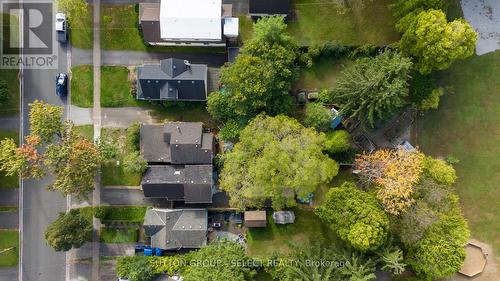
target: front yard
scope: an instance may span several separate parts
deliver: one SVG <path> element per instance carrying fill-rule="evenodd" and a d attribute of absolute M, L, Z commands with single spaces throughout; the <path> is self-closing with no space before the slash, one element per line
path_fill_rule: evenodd
<path fill-rule="evenodd" d="M 19 113 L 19 84 L 18 75 L 19 71 L 16 69 L 0 69 L 0 80 L 4 80 L 8 85 L 8 96 L 6 101 L 0 104 L 0 117 L 11 116 L 15 115 Z"/>
<path fill-rule="evenodd" d="M 138 240 L 138 235 L 139 229 L 137 228 L 101 228 L 100 237 L 100 241 L 106 243 L 130 243 L 137 242 Z"/>
<path fill-rule="evenodd" d="M 0 230 L 0 267 L 7 267 L 14 266 L 18 264 L 19 254 L 18 244 L 19 240 L 19 232 L 16 230 Z"/>
<path fill-rule="evenodd" d="M 387 6 L 393 2 L 392 0 L 373 0 L 373 2 L 367 1 L 364 8 L 354 7 L 352 11 L 339 12 L 337 6 L 330 2 L 322 0 L 292 0 L 292 7 L 296 15 L 288 22 L 288 30 L 298 41 L 302 45 L 310 45 L 316 43 L 322 43 L 330 41 L 335 41 L 347 45 L 360 45 L 368 43 L 379 45 L 386 45 L 394 42 L 398 40 L 399 36 L 394 27 L 395 21 Z"/>
<path fill-rule="evenodd" d="M 455 165 L 458 177 L 455 186 L 460 196 L 463 211 L 468 220 L 473 237 L 492 244 L 498 257 L 500 254 L 500 237 L 497 232 L 500 227 L 500 210 L 498 206 L 500 174 L 500 107 L 499 91 L 500 87 L 500 51 L 477 57 L 472 57 L 464 61 L 457 61 L 449 70 L 441 72 L 438 76 L 441 86 L 452 85 L 456 93 L 444 95 L 438 110 L 428 112 L 419 122 L 418 135 L 418 144 L 424 152 L 434 156 L 452 156 L 457 158 L 461 161 Z"/>

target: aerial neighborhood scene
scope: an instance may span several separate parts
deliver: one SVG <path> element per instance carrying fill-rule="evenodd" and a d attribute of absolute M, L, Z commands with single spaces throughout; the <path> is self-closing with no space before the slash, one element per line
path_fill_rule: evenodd
<path fill-rule="evenodd" d="M 500 281 L 500 0 L 0 0 L 0 281 L 484 281 Z"/>

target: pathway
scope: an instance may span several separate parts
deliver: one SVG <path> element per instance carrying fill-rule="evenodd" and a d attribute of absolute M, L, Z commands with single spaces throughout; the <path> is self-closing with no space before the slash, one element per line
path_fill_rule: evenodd
<path fill-rule="evenodd" d="M 192 63 L 197 63 L 206 64 L 211 67 L 221 67 L 227 60 L 227 53 L 194 53 L 172 52 L 152 52 L 130 51 L 102 50 L 101 54 L 102 58 L 102 65 L 113 65 L 128 66 L 141 65 L 145 63 L 158 63 L 159 60 L 169 58 L 176 58 L 188 60 Z M 73 66 L 78 65 L 88 65 L 93 63 L 92 53 L 93 51 L 84 49 L 72 48 L 72 60 Z M 94 49 L 94 53 L 95 55 L 95 47 Z"/>
<path fill-rule="evenodd" d="M 0 206 L 16 206 L 18 205 L 19 195 L 19 190 L 18 188 L 6 189 L 0 188 Z"/>
<path fill-rule="evenodd" d="M 0 229 L 18 229 L 19 223 L 19 213 L 17 212 L 0 212 Z"/>
<path fill-rule="evenodd" d="M 121 128 L 126 128 L 134 123 L 138 122 L 148 124 L 155 123 L 156 121 L 151 115 L 151 110 L 138 107 L 122 107 L 118 108 L 102 108 L 102 127 Z"/>
<path fill-rule="evenodd" d="M 14 116 L 16 117 L 0 117 L 0 129 L 4 130 L 17 131 L 19 130 L 19 127 L 20 121 L 18 116 Z"/>
<path fill-rule="evenodd" d="M 94 141 L 98 141 L 100 139 L 101 125 L 101 111 L 100 98 L 101 76 L 101 60 L 100 37 L 100 0 L 94 0 L 93 9 L 93 31 L 94 29 L 93 45 L 93 104 Z M 100 261 L 100 240 L 99 236 L 101 225 L 100 219 L 93 218 L 93 230 L 92 255 L 92 281 L 100 281 L 99 271 Z M 100 206 L 100 183 L 100 172 L 95 179 L 95 188 L 92 195 L 92 202 L 93 206 Z"/>
<path fill-rule="evenodd" d="M 478 39 L 476 47 L 476 54 L 480 55 L 500 49 L 500 1 L 496 0 L 461 0 L 461 4 L 465 19 L 475 29 L 478 34 Z"/>

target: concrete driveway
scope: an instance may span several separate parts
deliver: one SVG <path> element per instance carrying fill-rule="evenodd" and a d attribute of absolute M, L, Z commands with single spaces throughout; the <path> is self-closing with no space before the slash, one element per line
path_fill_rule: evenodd
<path fill-rule="evenodd" d="M 17 212 L 0 212 L 0 229 L 17 229 L 19 224 L 19 213 Z"/>

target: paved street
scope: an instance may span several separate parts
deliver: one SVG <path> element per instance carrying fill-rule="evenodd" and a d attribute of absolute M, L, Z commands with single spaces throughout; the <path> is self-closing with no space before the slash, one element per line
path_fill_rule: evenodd
<path fill-rule="evenodd" d="M 155 63 L 162 59 L 171 58 L 176 58 L 189 60 L 192 63 L 201 63 L 206 64 L 211 67 L 221 67 L 227 60 L 227 53 L 191 53 L 169 52 L 158 52 L 158 53 L 131 51 L 113 51 L 101 50 L 101 61 L 102 65 L 120 65 L 125 66 L 140 65 L 146 62 L 149 63 Z M 88 50 L 73 48 L 72 51 L 72 65 L 91 65 L 93 62 L 92 50 Z"/>
<path fill-rule="evenodd" d="M 22 242 L 22 252 L 21 277 L 22 281 L 60 281 L 65 280 L 65 254 L 61 252 L 56 252 L 45 243 L 43 234 L 48 224 L 57 218 L 58 212 L 62 212 L 66 210 L 66 198 L 62 196 L 57 192 L 48 192 L 45 187 L 53 180 L 49 178 L 45 178 L 39 181 L 31 180 L 24 181 L 22 188 L 23 195 L 22 226 L 21 232 Z M 62 101 L 55 93 L 55 75 L 59 72 L 67 72 L 67 57 L 65 48 L 59 48 L 58 55 L 58 70 L 25 70 L 23 78 L 23 132 L 25 136 L 29 133 L 28 112 L 28 104 L 32 102 L 36 99 L 45 101 L 52 104 L 61 105 L 65 105 L 65 101 Z"/>
<path fill-rule="evenodd" d="M 19 191 L 16 187 L 16 189 L 0 189 L 0 206 L 17 206 L 18 202 Z"/>

